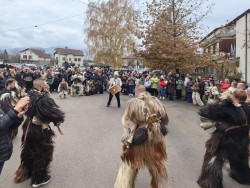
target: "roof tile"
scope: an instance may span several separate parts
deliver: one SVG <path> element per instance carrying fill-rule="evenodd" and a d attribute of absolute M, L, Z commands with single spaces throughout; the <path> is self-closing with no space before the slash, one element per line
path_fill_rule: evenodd
<path fill-rule="evenodd" d="M 56 52 L 53 54 L 57 54 L 56 53 L 64 55 L 71 54 L 75 56 L 83 56 L 83 51 L 79 50 L 64 48 L 56 48 L 55 51 Z"/>

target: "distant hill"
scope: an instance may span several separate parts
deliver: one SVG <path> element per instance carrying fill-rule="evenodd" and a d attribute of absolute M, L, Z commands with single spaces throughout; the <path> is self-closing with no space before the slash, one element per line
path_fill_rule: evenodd
<path fill-rule="evenodd" d="M 28 48 L 39 48 L 41 47 L 22 47 L 18 48 L 14 48 L 6 49 L 8 53 L 9 55 L 13 55 L 19 52 Z M 46 53 L 53 55 L 54 53 L 54 49 L 57 48 L 65 48 L 61 46 L 55 46 L 53 47 L 41 48 L 43 49 L 44 49 Z M 87 52 L 87 49 L 86 48 L 82 48 L 79 50 L 83 50 L 84 54 L 85 56 Z M 0 51 L 4 51 L 5 49 L 0 49 Z M 80 49 L 78 48 L 72 48 L 75 49 Z M 71 48 L 70 46 L 69 48 Z"/>
<path fill-rule="evenodd" d="M 21 48 L 16 48 L 6 49 L 9 55 L 14 55 L 23 50 L 27 48 L 24 47 L 19 47 Z M 0 49 L 3 50 L 5 49 Z"/>
<path fill-rule="evenodd" d="M 56 48 L 60 48 L 57 46 L 55 47 L 42 48 L 44 49 L 46 53 L 53 55 L 54 53 L 54 49 Z"/>

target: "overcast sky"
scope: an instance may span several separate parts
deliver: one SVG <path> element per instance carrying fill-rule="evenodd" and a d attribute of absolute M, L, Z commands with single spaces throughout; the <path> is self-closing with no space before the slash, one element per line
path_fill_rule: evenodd
<path fill-rule="evenodd" d="M 81 1 L 87 3 L 89 0 L 0 0 L 1 9 L 0 24 L 0 49 L 5 49 L 25 47 L 39 47 L 43 48 L 54 47 L 65 47 L 81 49 L 86 47 L 84 40 L 84 34 L 83 30 L 84 26 L 84 19 L 86 8 L 86 4 L 81 3 Z M 207 33 L 211 31 L 215 28 L 225 24 L 228 19 L 229 22 L 245 11 L 250 8 L 250 0 L 210 0 L 211 3 L 215 3 L 212 13 L 203 21 L 203 25 L 209 26 Z M 39 25 L 45 23 L 55 20 L 73 16 L 78 14 L 82 14 L 69 19 L 52 23 L 42 26 Z M 141 6 L 145 0 L 137 0 L 136 3 Z M 27 29 L 12 31 L 8 31 L 15 29 L 26 28 L 31 27 L 31 29 Z M 39 27 L 32 27 L 36 25 Z"/>

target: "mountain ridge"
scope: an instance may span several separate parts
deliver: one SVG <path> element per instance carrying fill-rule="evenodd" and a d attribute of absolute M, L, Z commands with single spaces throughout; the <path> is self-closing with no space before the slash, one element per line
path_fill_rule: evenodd
<path fill-rule="evenodd" d="M 19 52 L 28 48 L 38 48 L 42 49 L 47 53 L 52 55 L 54 54 L 54 50 L 57 48 L 64 48 L 66 47 L 58 46 L 53 46 L 51 47 L 44 48 L 38 47 L 27 47 L 11 48 L 6 48 L 8 54 L 13 55 L 17 54 L 15 53 L 19 53 Z M 86 56 L 87 50 L 86 48 L 80 48 L 82 49 L 77 48 L 73 48 L 69 47 L 67 48 L 81 50 L 83 51 L 85 56 Z M 0 49 L 0 51 L 4 51 L 6 49 Z"/>

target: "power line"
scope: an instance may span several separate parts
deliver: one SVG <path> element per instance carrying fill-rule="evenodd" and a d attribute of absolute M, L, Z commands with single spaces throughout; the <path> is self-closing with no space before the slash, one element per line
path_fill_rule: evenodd
<path fill-rule="evenodd" d="M 0 31 L 0 34 L 3 33 L 11 32 L 16 31 L 24 30 L 29 29 L 36 28 L 46 25 L 57 22 L 73 18 L 74 17 L 75 17 L 85 14 L 85 12 L 83 12 L 78 14 L 77 14 L 67 17 L 55 20 L 50 21 L 43 23 L 31 26 L 19 28 L 7 30 L 5 31 Z M 80 0 L 71 0 L 77 2 L 84 4 L 88 6 L 90 6 L 97 9 L 102 10 L 102 9 L 94 5 L 87 3 L 84 2 Z M 134 0 L 132 4 L 133 4 L 137 1 L 135 0 Z"/>
<path fill-rule="evenodd" d="M 85 14 L 85 12 L 80 13 L 75 15 L 60 19 L 52 21 L 38 25 L 37 24 L 37 28 L 39 26 L 47 25 L 48 24 L 57 22 L 65 20 L 70 19 L 74 17 L 75 17 Z"/>
<path fill-rule="evenodd" d="M 12 29 L 4 31 L 0 31 L 0 33 L 3 33 L 15 31 L 24 30 L 34 28 L 40 27 L 46 25 L 57 22 L 73 18 L 74 17 L 75 17 L 85 14 L 85 12 L 84 12 L 77 14 L 67 17 L 55 20 L 54 20 L 47 22 L 39 24 L 32 26 L 25 27 L 21 28 Z"/>
<path fill-rule="evenodd" d="M 31 26 L 20 28 L 12 29 L 4 31 L 0 31 L 0 34 L 3 33 L 11 32 L 16 31 L 30 29 L 35 28 L 46 25 L 57 22 L 73 18 L 74 17 L 75 17 L 85 14 L 85 12 L 83 12 L 81 13 L 67 17 L 55 20 L 49 21 L 44 23 Z M 93 5 L 91 5 L 88 3 L 86 3 L 80 0 L 71 0 L 74 1 L 79 2 L 86 5 L 90 6 L 97 9 L 101 10 L 100 8 Z"/>

